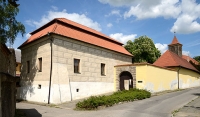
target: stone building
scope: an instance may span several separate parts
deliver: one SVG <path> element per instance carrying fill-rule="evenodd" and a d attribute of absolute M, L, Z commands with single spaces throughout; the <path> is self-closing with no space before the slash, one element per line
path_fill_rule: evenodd
<path fill-rule="evenodd" d="M 116 90 L 116 81 L 114 80 L 115 74 L 115 70 L 114 66 L 121 64 L 132 64 L 132 55 L 122 46 L 123 44 L 103 34 L 85 26 L 63 18 L 56 18 L 43 26 L 36 30 L 31 33 L 31 37 L 20 46 L 22 56 L 21 59 L 21 82 L 20 95 L 18 95 L 18 98 L 26 100 L 31 101 L 46 103 L 55 103 L 55 104 L 78 99 L 88 97 L 92 95 L 97 95 L 112 92 Z M 129 88 L 134 87 L 132 84 Z"/>
<path fill-rule="evenodd" d="M 1 64 L 0 65 L 0 117 L 14 117 L 15 113 L 16 103 L 16 81 L 20 79 L 15 78 L 15 68 L 16 66 L 15 53 L 14 49 L 8 49 L 6 45 L 1 43 L 0 44 L 0 60 Z"/>

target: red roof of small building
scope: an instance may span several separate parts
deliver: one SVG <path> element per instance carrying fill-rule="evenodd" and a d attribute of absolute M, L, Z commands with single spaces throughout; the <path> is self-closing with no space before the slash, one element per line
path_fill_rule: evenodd
<path fill-rule="evenodd" d="M 180 66 L 194 71 L 199 72 L 194 66 L 184 59 L 176 54 L 168 50 L 157 60 L 157 61 L 152 64 L 157 66 L 164 67 L 174 67 L 178 66 L 176 67 Z"/>
<path fill-rule="evenodd" d="M 183 44 L 179 43 L 178 39 L 176 37 L 175 35 L 171 43 L 172 44 L 168 44 L 171 45 L 178 44 L 182 45 Z"/>
<path fill-rule="evenodd" d="M 64 18 L 56 18 L 38 29 L 29 34 L 33 35 L 18 48 L 20 48 L 32 42 L 37 40 L 46 35 L 49 33 L 51 33 L 67 37 L 87 43 L 101 47 L 114 51 L 131 56 L 133 55 L 131 54 L 122 46 L 123 44 L 101 33 L 97 31 L 85 26 L 69 20 Z"/>
<path fill-rule="evenodd" d="M 188 61 L 188 62 L 191 61 L 195 64 L 198 65 L 200 64 L 199 62 L 189 56 L 185 55 L 182 55 L 182 58 Z"/>

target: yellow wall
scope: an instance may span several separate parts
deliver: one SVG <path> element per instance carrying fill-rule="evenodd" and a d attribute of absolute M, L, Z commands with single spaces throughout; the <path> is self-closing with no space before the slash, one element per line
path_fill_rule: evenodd
<path fill-rule="evenodd" d="M 175 70 L 166 69 L 158 67 L 153 66 L 153 65 L 146 64 L 144 65 L 136 65 L 136 87 L 141 89 L 145 89 L 150 91 L 153 92 L 157 92 L 161 91 L 168 90 L 178 89 L 178 76 L 177 72 L 178 68 L 173 69 Z M 181 68 L 179 72 L 179 77 L 180 79 L 179 84 L 180 88 L 188 88 L 198 86 L 200 86 L 200 75 L 197 73 L 193 71 L 183 68 Z M 139 81 L 142 81 L 142 83 L 137 82 Z"/>
<path fill-rule="evenodd" d="M 149 65 L 140 65 L 136 67 L 136 87 L 141 89 L 145 89 L 150 91 L 153 92 L 157 92 L 165 90 L 168 90 L 177 89 L 177 72 L 175 71 L 166 69 L 153 66 Z M 137 82 L 139 81 L 142 81 L 142 83 Z"/>
<path fill-rule="evenodd" d="M 21 63 L 15 63 L 17 64 L 16 67 L 16 76 L 20 75 L 21 73 Z"/>
<path fill-rule="evenodd" d="M 136 66 L 136 88 L 143 89 L 145 89 L 145 81 L 147 73 L 147 65 L 138 65 L 140 66 Z M 142 83 L 138 83 L 138 81 L 142 81 Z"/>
<path fill-rule="evenodd" d="M 188 88 L 193 87 L 200 86 L 200 75 L 196 72 L 183 68 L 181 68 L 179 72 L 180 84 L 180 88 Z"/>

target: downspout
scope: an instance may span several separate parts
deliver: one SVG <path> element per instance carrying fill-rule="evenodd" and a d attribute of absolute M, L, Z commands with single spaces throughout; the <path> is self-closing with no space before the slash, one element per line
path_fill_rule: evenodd
<path fill-rule="evenodd" d="M 70 76 L 69 78 L 69 86 L 70 90 L 71 102 L 72 100 L 72 96 L 71 85 Z"/>
<path fill-rule="evenodd" d="M 48 101 L 48 104 L 50 104 L 50 99 L 51 91 L 51 87 L 52 73 L 52 46 L 53 38 L 50 37 L 50 33 L 48 31 L 48 37 L 50 40 L 51 53 L 50 60 L 51 58 L 50 63 L 51 61 L 50 66 L 50 74 L 49 87 Z"/>
<path fill-rule="evenodd" d="M 177 72 L 178 82 L 178 89 L 180 89 L 179 82 L 179 72 L 181 68 L 180 64 Z"/>

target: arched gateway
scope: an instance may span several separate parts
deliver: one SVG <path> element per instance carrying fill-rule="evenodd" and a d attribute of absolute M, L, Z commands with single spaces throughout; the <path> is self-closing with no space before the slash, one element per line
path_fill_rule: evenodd
<path fill-rule="evenodd" d="M 135 88 L 136 86 L 136 67 L 134 66 L 129 65 L 131 66 L 115 66 L 116 70 L 116 78 L 117 76 L 116 83 L 116 89 L 119 90 L 129 90 L 131 88 Z"/>
<path fill-rule="evenodd" d="M 123 71 L 120 75 L 120 81 L 119 85 L 120 84 L 119 88 L 121 89 L 119 90 L 130 90 L 128 89 L 133 88 L 133 78 L 130 72 L 126 71 Z"/>

